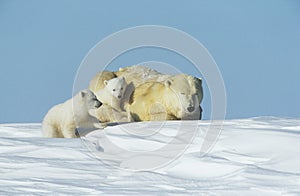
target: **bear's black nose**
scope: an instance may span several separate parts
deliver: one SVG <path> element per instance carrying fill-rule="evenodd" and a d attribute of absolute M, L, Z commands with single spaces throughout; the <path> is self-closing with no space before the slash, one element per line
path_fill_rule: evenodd
<path fill-rule="evenodd" d="M 103 104 L 99 101 L 97 102 L 95 107 L 98 108 Z"/>
<path fill-rule="evenodd" d="M 195 108 L 191 106 L 186 109 L 190 112 L 193 112 Z"/>
<path fill-rule="evenodd" d="M 120 100 L 121 96 L 121 95 L 119 95 L 118 97 Z"/>

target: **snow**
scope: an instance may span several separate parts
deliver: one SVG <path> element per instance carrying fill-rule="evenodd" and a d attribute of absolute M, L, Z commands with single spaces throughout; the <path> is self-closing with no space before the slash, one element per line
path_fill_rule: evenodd
<path fill-rule="evenodd" d="M 16 194 L 29 195 L 50 195 L 55 194 L 78 195 L 173 195 L 198 195 L 203 194 L 208 195 L 300 195 L 300 119 L 265 117 L 247 119 L 226 120 L 221 134 L 214 148 L 204 156 L 200 156 L 200 149 L 205 133 L 210 123 L 209 121 L 189 121 L 147 122 L 133 123 L 109 126 L 104 130 L 95 130 L 81 139 L 58 139 L 42 138 L 40 124 L 0 124 L 0 195 L 12 195 Z M 193 141 L 182 155 L 163 167 L 142 171 L 131 170 L 139 160 L 145 160 L 145 165 L 155 160 L 155 153 L 152 157 L 139 154 L 147 151 L 171 154 L 173 149 L 164 152 L 163 146 L 168 145 L 176 135 L 179 127 L 187 133 L 191 131 L 197 123 L 198 131 Z M 175 151 L 181 149 L 181 144 L 178 139 Z M 101 140 L 105 135 L 111 143 Z"/>

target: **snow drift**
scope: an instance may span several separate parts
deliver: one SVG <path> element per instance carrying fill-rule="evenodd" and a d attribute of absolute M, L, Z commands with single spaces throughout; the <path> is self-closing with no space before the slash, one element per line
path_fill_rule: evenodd
<path fill-rule="evenodd" d="M 129 171 L 117 168 L 118 167 L 134 163 L 134 159 L 121 160 L 122 153 L 111 157 L 104 157 L 110 164 L 102 160 L 95 153 L 91 152 L 91 148 L 99 136 L 101 130 L 94 131 L 82 139 L 63 139 L 41 138 L 41 124 L 4 124 L 0 125 L 1 136 L 0 141 L 0 195 L 22 194 L 26 195 L 30 194 L 43 195 L 47 194 L 96 195 L 104 194 L 123 195 L 141 194 L 146 195 L 171 194 L 210 194 L 217 195 L 248 194 L 252 195 L 257 194 L 278 195 L 287 194 L 296 195 L 300 194 L 300 119 L 293 119 L 269 117 L 254 118 L 233 120 L 226 120 L 221 134 L 214 148 L 205 156 L 200 156 L 199 151 L 204 136 L 202 131 L 208 128 L 210 121 L 198 121 L 199 131 L 191 144 L 181 157 L 175 160 L 168 165 L 157 170 L 143 171 Z M 115 143 L 125 149 L 135 151 L 159 149 L 163 145 L 165 145 L 174 134 L 172 130 L 179 126 L 180 121 L 167 121 L 160 127 L 160 131 L 144 137 L 131 135 L 120 131 L 120 126 L 137 127 L 147 123 L 154 127 L 158 126 L 158 122 L 142 122 L 123 125 L 111 126 L 105 129 L 105 133 Z M 107 146 L 99 144 L 93 146 L 100 152 L 108 151 Z M 181 128 L 188 130 L 188 124 L 196 121 L 187 122 Z M 88 142 L 92 146 L 87 146 Z"/>

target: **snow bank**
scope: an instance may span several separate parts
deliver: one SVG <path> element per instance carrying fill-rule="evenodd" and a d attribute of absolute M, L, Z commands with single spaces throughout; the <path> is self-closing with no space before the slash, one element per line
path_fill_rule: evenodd
<path fill-rule="evenodd" d="M 247 194 L 272 195 L 290 194 L 295 195 L 300 194 L 300 119 L 289 119 L 269 117 L 261 117 L 247 119 L 229 120 L 225 121 L 223 131 L 214 149 L 202 158 L 199 153 L 200 147 L 203 141 L 203 131 L 208 128 L 209 121 L 198 121 L 199 131 L 193 142 L 185 152 L 183 156 L 177 159 L 165 167 L 156 170 L 135 172 L 118 169 L 118 167 L 134 163 L 135 157 L 130 159 L 122 160 L 122 153 L 104 157 L 102 161 L 91 150 L 99 152 L 106 152 L 110 150 L 105 144 L 97 142 L 103 131 L 97 130 L 89 134 L 83 139 L 50 139 L 41 137 L 41 124 L 6 124 L 0 125 L 1 136 L 0 141 L 0 195 L 23 194 L 32 194 L 43 195 L 47 194 L 98 195 L 102 194 L 124 195 L 141 194 L 145 195 L 174 194 L 184 195 L 189 194 L 243 195 Z M 106 128 L 104 133 L 115 144 L 129 151 L 136 152 L 147 150 L 156 150 L 167 144 L 175 134 L 181 121 L 171 121 L 169 122 L 155 122 L 133 123 L 110 127 Z M 189 124 L 195 124 L 195 121 L 186 122 L 181 127 L 188 132 L 190 128 Z M 143 130 L 144 136 L 134 134 L 138 130 Z M 124 132 L 124 126 L 128 130 L 133 129 L 132 133 Z M 159 131 L 151 133 L 151 128 Z M 109 160 L 110 166 L 103 160 Z"/>

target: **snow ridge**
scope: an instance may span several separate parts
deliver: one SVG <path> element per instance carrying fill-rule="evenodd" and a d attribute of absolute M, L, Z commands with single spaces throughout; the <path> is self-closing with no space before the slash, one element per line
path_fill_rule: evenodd
<path fill-rule="evenodd" d="M 78 195 L 125 195 L 140 194 L 147 195 L 170 194 L 184 195 L 189 194 L 197 195 L 201 194 L 226 195 L 238 194 L 243 195 L 247 194 L 272 195 L 280 195 L 285 194 L 300 195 L 300 119 L 296 119 L 269 117 L 256 117 L 256 118 L 225 120 L 223 130 L 213 150 L 203 157 L 198 156 L 205 130 L 209 127 L 209 121 L 198 121 L 199 131 L 196 137 L 183 156 L 163 168 L 157 170 L 133 172 L 120 169 L 108 165 L 96 158 L 86 146 L 86 142 L 93 143 L 101 130 L 97 130 L 89 134 L 84 139 L 54 139 L 42 138 L 40 124 L 4 124 L 0 125 L 1 136 L 0 141 L 0 195 L 28 194 L 39 195 L 55 194 Z M 124 148 L 131 150 L 149 149 L 154 146 L 159 147 L 169 141 L 181 121 L 169 121 L 163 123 L 159 133 L 149 136 L 141 137 L 129 135 L 121 132 L 119 128 L 123 126 L 132 127 L 142 126 L 146 124 L 153 127 L 158 126 L 158 122 L 131 123 L 125 125 L 109 126 L 104 132 L 114 141 Z M 111 164 L 117 166 L 122 163 L 116 158 L 111 158 Z M 107 150 L 106 146 L 99 145 L 98 150 Z M 188 121 L 184 127 L 188 131 Z"/>

